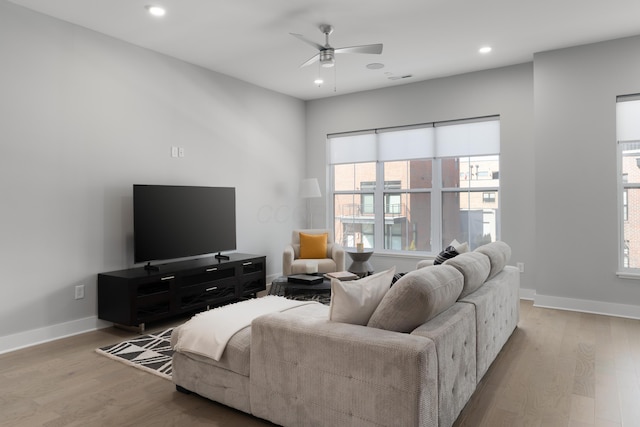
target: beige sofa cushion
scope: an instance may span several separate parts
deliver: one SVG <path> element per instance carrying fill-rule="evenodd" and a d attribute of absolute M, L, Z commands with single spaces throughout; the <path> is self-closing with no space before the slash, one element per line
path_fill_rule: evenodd
<path fill-rule="evenodd" d="M 487 280 L 491 279 L 504 269 L 511 256 L 511 249 L 509 245 L 501 241 L 497 241 L 479 247 L 474 251 L 484 254 L 489 258 L 491 267 L 489 275 Z"/>
<path fill-rule="evenodd" d="M 361 325 L 366 325 L 374 311 L 377 307 L 389 289 L 395 272 L 395 266 L 390 269 L 357 280 L 347 281 L 342 281 L 335 279 L 331 279 L 330 321 L 339 322 Z"/>
<path fill-rule="evenodd" d="M 436 316 L 454 304 L 463 289 L 463 275 L 452 266 L 441 265 L 417 270 L 410 272 L 397 281 L 386 294 L 372 315 L 367 325 L 376 328 L 400 332 L 410 332 L 423 323 Z"/>
<path fill-rule="evenodd" d="M 242 329 L 232 336 L 228 342 L 222 355 L 218 362 L 210 358 L 191 353 L 185 353 L 186 356 L 194 360 L 233 372 L 243 376 L 249 376 L 251 330 L 251 326 Z M 178 337 L 181 332 L 181 327 L 179 326 L 173 330 L 171 338 L 171 347 L 174 348 L 178 341 Z"/>
<path fill-rule="evenodd" d="M 443 264 L 452 266 L 458 270 L 464 277 L 464 286 L 459 298 L 466 296 L 480 288 L 487 278 L 490 271 L 490 262 L 487 256 L 479 252 L 467 252 L 459 255 L 444 262 Z"/>

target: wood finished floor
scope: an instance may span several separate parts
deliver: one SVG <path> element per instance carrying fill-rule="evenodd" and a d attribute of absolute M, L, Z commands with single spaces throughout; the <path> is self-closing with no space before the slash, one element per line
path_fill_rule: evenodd
<path fill-rule="evenodd" d="M 482 381 L 455 424 L 456 427 L 479 426 L 572 426 L 640 426 L 640 321 L 533 307 L 531 302 L 522 301 L 519 326 Z M 176 392 L 171 382 L 111 360 L 94 352 L 95 348 L 117 342 L 136 334 L 112 328 L 108 328 L 5 354 L 0 356 L 0 426 L 244 426 L 273 426 L 271 424 L 199 397 Z"/>

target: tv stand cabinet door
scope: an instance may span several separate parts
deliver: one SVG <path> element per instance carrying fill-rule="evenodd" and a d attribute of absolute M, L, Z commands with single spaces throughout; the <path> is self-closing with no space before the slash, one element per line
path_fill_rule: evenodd
<path fill-rule="evenodd" d="M 254 296 L 261 291 L 266 290 L 266 257 L 258 257 L 253 259 L 242 262 L 239 271 L 238 277 L 237 298 L 244 298 Z"/>
<path fill-rule="evenodd" d="M 225 263 L 218 265 L 195 269 L 183 272 L 181 276 L 178 294 L 178 310 L 182 312 L 194 311 L 206 309 L 211 306 L 219 305 L 223 303 L 235 300 L 235 289 L 236 285 L 235 268 L 233 263 Z"/>
<path fill-rule="evenodd" d="M 104 274 L 98 274 L 98 318 L 127 326 L 137 326 L 146 322 L 162 319 L 170 315 L 174 309 L 173 298 L 176 279 L 175 275 L 160 275 L 134 279 L 130 279 Z"/>

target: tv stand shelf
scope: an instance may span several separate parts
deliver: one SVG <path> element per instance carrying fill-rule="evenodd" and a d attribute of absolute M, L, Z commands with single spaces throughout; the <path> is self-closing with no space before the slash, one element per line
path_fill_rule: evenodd
<path fill-rule="evenodd" d="M 266 257 L 262 256 L 238 253 L 228 254 L 229 259 L 224 259 L 214 256 L 198 259 L 157 265 L 152 269 L 141 267 L 98 274 L 98 318 L 129 327 L 136 327 L 143 331 L 146 323 L 166 319 L 177 315 L 202 311 L 212 307 L 250 297 L 255 297 L 256 293 L 266 289 Z"/>

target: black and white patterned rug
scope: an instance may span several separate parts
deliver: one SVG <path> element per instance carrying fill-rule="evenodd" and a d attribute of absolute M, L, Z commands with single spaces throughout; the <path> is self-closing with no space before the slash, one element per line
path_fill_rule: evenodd
<path fill-rule="evenodd" d="M 149 334 L 133 338 L 119 343 L 96 349 L 97 353 L 129 365 L 154 374 L 166 379 L 171 380 L 172 370 L 172 357 L 173 351 L 170 345 L 172 328 L 160 332 Z"/>
<path fill-rule="evenodd" d="M 97 353 L 128 365 L 154 374 L 166 379 L 171 380 L 172 370 L 172 359 L 173 351 L 170 345 L 170 340 L 173 327 L 160 332 L 149 334 L 137 337 L 115 344 L 96 349 Z M 302 293 L 294 295 L 286 295 L 288 299 L 315 301 L 328 305 L 330 304 L 330 293 L 321 294 L 311 293 L 307 294 Z M 271 294 L 278 294 L 278 289 L 272 289 Z"/>
<path fill-rule="evenodd" d="M 289 299 L 307 301 L 316 301 L 326 305 L 330 305 L 331 298 L 330 289 L 328 289 L 321 291 L 315 291 L 314 288 L 310 288 L 310 292 L 300 291 L 293 293 L 288 292 L 284 283 L 273 281 L 269 289 L 269 295 L 283 296 Z"/>

